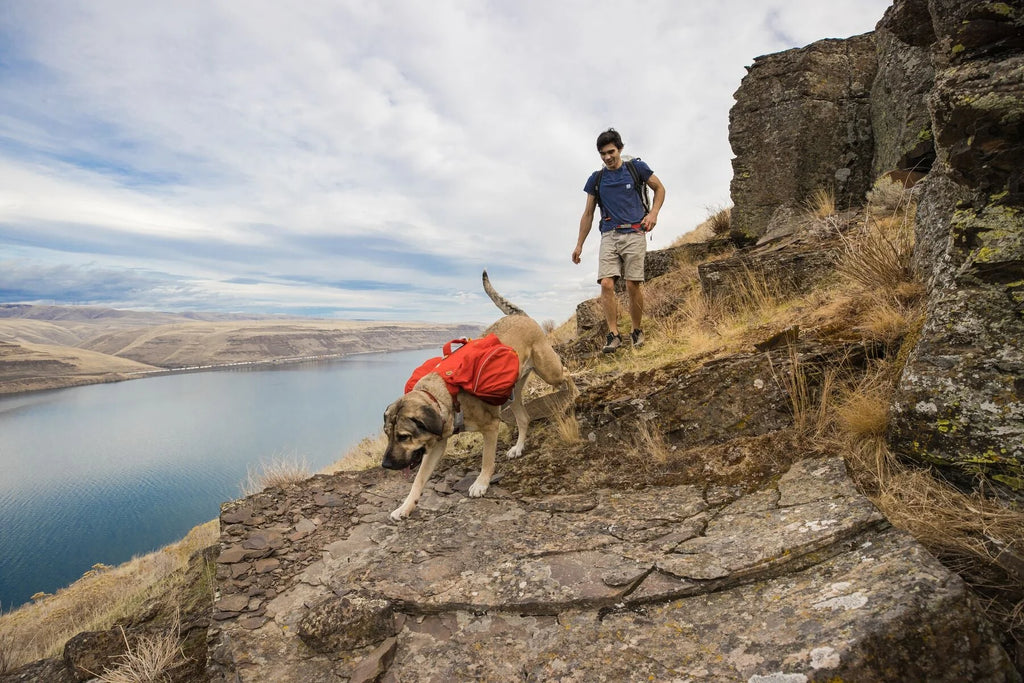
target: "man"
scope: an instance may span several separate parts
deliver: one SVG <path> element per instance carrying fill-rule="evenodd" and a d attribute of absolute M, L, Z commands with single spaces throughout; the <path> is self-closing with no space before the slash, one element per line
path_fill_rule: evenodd
<path fill-rule="evenodd" d="M 600 233 L 601 239 L 597 280 L 601 287 L 601 302 L 609 330 L 603 351 L 611 354 L 623 344 L 618 328 L 618 310 L 614 287 L 616 278 L 623 277 L 626 281 L 632 330 L 630 336 L 633 347 L 638 348 L 645 343 L 641 323 L 643 311 L 643 296 L 641 286 L 644 281 L 644 265 L 646 250 L 646 234 L 654 228 L 665 197 L 665 187 L 646 163 L 639 159 L 626 162 L 620 156 L 624 146 L 619 133 L 611 128 L 597 137 L 597 148 L 605 168 L 592 174 L 583 188 L 588 196 L 580 224 L 577 244 L 571 260 L 579 265 L 583 245 L 592 228 L 596 205 L 601 207 Z M 645 211 L 644 203 L 627 164 L 632 163 L 641 180 L 654 190 L 654 198 L 649 211 Z"/>

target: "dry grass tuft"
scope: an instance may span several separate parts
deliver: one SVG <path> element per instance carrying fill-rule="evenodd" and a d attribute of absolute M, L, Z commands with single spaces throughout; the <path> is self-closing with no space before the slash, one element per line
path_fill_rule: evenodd
<path fill-rule="evenodd" d="M 743 264 L 742 269 L 728 279 L 722 288 L 727 293 L 721 296 L 720 300 L 707 302 L 708 308 L 716 313 L 720 320 L 747 326 L 769 319 L 782 300 L 781 293 L 777 284 L 758 268 Z"/>
<path fill-rule="evenodd" d="M 799 433 L 818 440 L 824 436 L 832 424 L 830 411 L 836 384 L 837 370 L 833 368 L 820 369 L 808 366 L 801 362 L 795 347 L 789 346 L 788 366 L 778 371 L 772 365 L 772 371 L 776 381 L 789 397 L 794 429 Z"/>
<path fill-rule="evenodd" d="M 637 422 L 634 442 L 638 452 L 638 465 L 643 468 L 648 468 L 652 467 L 663 468 L 669 461 L 671 453 L 662 433 L 655 425 L 648 421 L 641 420 Z"/>
<path fill-rule="evenodd" d="M 97 679 L 106 683 L 157 683 L 168 680 L 168 673 L 187 661 L 180 645 L 180 618 L 176 616 L 173 624 L 169 630 L 141 636 L 132 647 L 122 627 L 121 631 L 126 647 L 126 652 L 120 656 L 121 662 L 115 666 L 107 669 L 101 674 L 97 675 Z"/>
<path fill-rule="evenodd" d="M 804 206 L 812 218 L 817 219 L 825 219 L 830 217 L 836 215 L 836 201 L 834 188 L 816 188 L 805 201 Z"/>
<path fill-rule="evenodd" d="M 247 479 L 243 487 L 243 496 L 251 496 L 267 488 L 276 487 L 283 487 L 303 481 L 312 476 L 308 463 L 305 459 L 293 454 L 288 456 L 274 456 L 270 462 L 260 463 L 258 470 L 248 469 Z"/>
<path fill-rule="evenodd" d="M 670 246 L 674 247 L 686 244 L 702 243 L 717 238 L 725 236 L 731 229 L 731 207 L 721 207 L 715 206 L 707 208 L 708 216 L 704 221 L 688 232 L 681 235 L 674 240 Z"/>
<path fill-rule="evenodd" d="M 16 650 L 17 644 L 13 634 L 11 633 L 0 633 L 0 675 L 5 674 L 15 668 L 20 660 L 19 654 Z"/>
<path fill-rule="evenodd" d="M 892 214 L 905 211 L 912 201 L 911 191 L 902 183 L 895 180 L 888 176 L 884 175 L 876 180 L 866 196 L 867 202 L 866 210 L 871 214 Z"/>
<path fill-rule="evenodd" d="M 867 292 L 894 292 L 901 286 L 914 281 L 914 275 L 911 264 L 914 244 L 913 219 L 908 213 L 878 218 L 868 218 L 860 230 L 849 236 L 844 236 L 844 253 L 837 271 L 854 285 Z"/>
<path fill-rule="evenodd" d="M 367 470 L 380 466 L 387 446 L 387 439 L 385 433 L 381 432 L 375 436 L 364 438 L 337 461 L 323 470 L 322 473 L 329 474 L 345 471 L 353 472 Z"/>
<path fill-rule="evenodd" d="M 728 233 L 731 228 L 731 207 L 726 207 L 715 210 L 707 220 L 709 224 L 710 230 L 713 236 L 720 237 Z"/>
<path fill-rule="evenodd" d="M 555 426 L 555 431 L 561 444 L 567 446 L 573 446 L 582 442 L 579 425 L 571 405 L 568 411 L 564 412 L 560 410 L 554 413 L 553 418 L 553 422 Z"/>

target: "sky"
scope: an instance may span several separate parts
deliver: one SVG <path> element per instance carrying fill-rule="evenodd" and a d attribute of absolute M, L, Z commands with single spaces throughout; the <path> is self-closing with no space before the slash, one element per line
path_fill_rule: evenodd
<path fill-rule="evenodd" d="M 728 142 L 728 113 L 746 68 L 756 56 L 871 31 L 890 0 L 517 0 L 306 0 L 294 3 L 266 0 L 3 0 L 0 4 L 0 302 L 94 305 L 138 310 L 227 312 L 402 321 L 487 322 L 500 315 L 479 286 L 484 268 L 498 291 L 539 320 L 565 321 L 580 301 L 596 296 L 597 229 L 587 239 L 581 265 L 571 263 L 590 173 L 600 166 L 595 137 L 610 126 L 622 132 L 626 153 L 648 161 L 668 192 L 648 249 L 663 248 L 729 202 L 732 152 Z"/>

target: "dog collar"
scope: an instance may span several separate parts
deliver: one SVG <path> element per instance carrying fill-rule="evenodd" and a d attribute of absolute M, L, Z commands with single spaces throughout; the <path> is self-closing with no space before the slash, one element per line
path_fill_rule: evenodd
<path fill-rule="evenodd" d="M 420 389 L 424 393 L 435 403 L 438 408 L 443 408 L 440 402 L 432 393 L 425 389 Z"/>

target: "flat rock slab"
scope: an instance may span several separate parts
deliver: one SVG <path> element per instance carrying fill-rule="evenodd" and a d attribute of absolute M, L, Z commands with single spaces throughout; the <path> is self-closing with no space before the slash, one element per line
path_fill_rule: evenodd
<path fill-rule="evenodd" d="M 854 489 L 839 458 L 799 461 L 771 487 L 736 499 L 689 486 L 516 500 L 494 486 L 484 499 L 469 499 L 455 488 L 456 471 L 435 487 L 410 519 L 394 525 L 385 517 L 405 493 L 393 477 L 365 486 L 320 483 L 345 499 L 346 521 L 333 526 L 339 536 L 317 547 L 317 559 L 267 589 L 258 605 L 263 625 L 243 624 L 242 601 L 224 593 L 210 653 L 212 680 L 309 681 L 377 677 L 381 680 L 747 680 L 751 681 L 870 680 L 1012 680 L 1011 665 L 960 581 L 906 535 L 890 528 L 874 507 Z M 308 552 L 299 541 L 273 551 L 293 555 Z M 246 544 L 235 521 L 230 547 Z M 266 531 L 253 527 L 251 535 L 266 538 Z M 272 525 L 271 515 L 253 515 Z"/>

